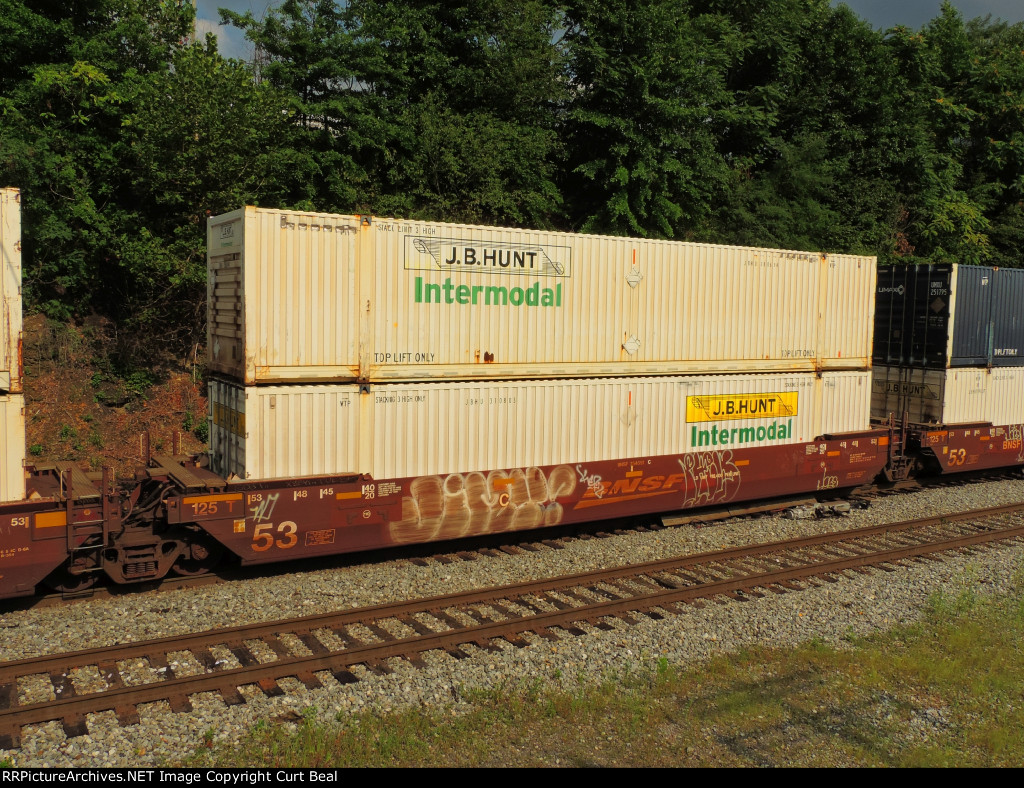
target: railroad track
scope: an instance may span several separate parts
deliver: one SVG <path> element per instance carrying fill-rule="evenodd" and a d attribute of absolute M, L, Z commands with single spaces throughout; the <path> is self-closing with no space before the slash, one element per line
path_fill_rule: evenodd
<path fill-rule="evenodd" d="M 837 582 L 845 571 L 895 570 L 895 565 L 914 560 L 941 560 L 942 553 L 1024 537 L 1024 503 L 957 514 L 730 549 L 450 595 L 115 646 L 0 663 L 0 749 L 18 748 L 22 726 L 59 720 L 69 738 L 87 733 L 87 714 L 113 710 L 122 726 L 139 722 L 139 705 L 166 701 L 174 711 L 189 711 L 191 694 L 217 692 L 227 704 L 245 703 L 238 688 L 254 684 L 270 697 L 285 693 L 278 682 L 291 677 L 314 689 L 332 681 L 353 683 L 362 671 L 391 673 L 387 660 L 398 657 L 421 666 L 424 652 L 439 650 L 463 659 L 468 645 L 495 651 L 499 640 L 517 647 L 527 646 L 527 633 L 550 640 L 585 634 L 584 626 L 611 630 L 610 618 L 634 624 L 636 615 L 658 618 L 713 597 L 741 600 L 796 590 L 821 581 Z M 142 678 L 129 667 L 140 659 L 146 663 Z M 49 698 L 39 699 L 41 685 L 47 686 Z"/>

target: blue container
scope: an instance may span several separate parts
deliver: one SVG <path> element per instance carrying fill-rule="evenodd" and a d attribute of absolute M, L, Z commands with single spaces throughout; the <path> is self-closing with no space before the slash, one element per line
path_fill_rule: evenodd
<path fill-rule="evenodd" d="M 873 362 L 879 364 L 936 369 L 973 366 L 1024 366 L 1024 320 L 1020 317 L 1024 307 L 1024 270 L 960 265 L 930 266 L 886 266 L 878 269 Z"/>

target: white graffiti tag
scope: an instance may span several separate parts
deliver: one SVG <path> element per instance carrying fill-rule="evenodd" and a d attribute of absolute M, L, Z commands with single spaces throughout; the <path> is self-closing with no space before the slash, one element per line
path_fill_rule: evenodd
<path fill-rule="evenodd" d="M 599 498 L 603 497 L 604 491 L 604 486 L 601 476 L 594 474 L 588 474 L 586 469 L 581 467 L 580 465 L 576 465 L 576 471 L 581 483 L 588 487 L 591 492 L 595 497 Z"/>
<path fill-rule="evenodd" d="M 678 462 L 685 475 L 685 486 L 683 492 L 683 507 L 699 507 L 729 501 L 738 493 L 741 481 L 741 474 L 734 462 L 731 450 L 685 454 Z"/>
<path fill-rule="evenodd" d="M 250 508 L 252 515 L 252 519 L 256 522 L 261 522 L 270 519 L 279 499 L 279 493 L 267 495 L 265 499 L 261 500 L 257 505 Z"/>
<path fill-rule="evenodd" d="M 822 479 L 816 483 L 817 490 L 824 490 L 835 489 L 839 487 L 839 480 L 838 476 L 828 474 L 828 468 L 826 463 L 822 462 L 820 466 L 822 469 Z"/>
<path fill-rule="evenodd" d="M 1020 424 L 1010 425 L 1007 430 L 1007 439 L 1011 444 L 1015 441 L 1019 451 L 1017 458 L 1017 463 L 1024 464 L 1024 441 L 1022 441 L 1022 435 L 1024 435 L 1024 425 Z"/>

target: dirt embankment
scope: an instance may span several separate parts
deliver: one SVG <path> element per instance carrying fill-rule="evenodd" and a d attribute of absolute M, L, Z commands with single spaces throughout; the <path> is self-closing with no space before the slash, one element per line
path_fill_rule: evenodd
<path fill-rule="evenodd" d="M 26 412 L 26 461 L 33 466 L 64 460 L 76 461 L 85 469 L 96 470 L 109 465 L 118 476 L 131 475 L 141 461 L 141 435 L 148 431 L 153 453 L 172 453 L 175 432 L 179 434 L 182 454 L 205 451 L 207 407 L 201 367 L 171 361 L 160 370 L 134 369 L 114 361 L 110 351 L 112 340 L 111 329 L 101 321 L 86 321 L 82 326 L 56 323 L 36 314 L 24 320 L 24 353 Z"/>

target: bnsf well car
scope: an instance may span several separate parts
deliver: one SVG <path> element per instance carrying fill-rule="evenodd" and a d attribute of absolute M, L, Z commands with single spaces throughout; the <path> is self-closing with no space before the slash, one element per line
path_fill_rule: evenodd
<path fill-rule="evenodd" d="M 799 494 L 852 488 L 879 478 L 1023 465 L 1024 358 L 1020 333 L 1001 325 L 1005 309 L 983 295 L 1020 286 L 1019 272 L 946 266 L 878 276 L 873 258 L 244 208 L 209 221 L 210 452 L 205 457 L 153 456 L 129 483 L 64 464 L 26 464 L 21 388 L 19 194 L 10 188 L 2 193 L 3 331 L 0 341 L 0 598 L 31 594 L 41 582 L 65 591 L 86 588 L 103 575 L 120 584 L 206 571 L 229 557 L 251 564 Z M 982 350 L 962 344 L 980 330 Z"/>

